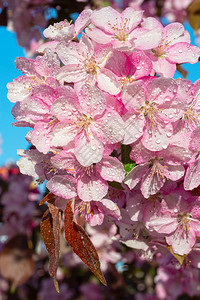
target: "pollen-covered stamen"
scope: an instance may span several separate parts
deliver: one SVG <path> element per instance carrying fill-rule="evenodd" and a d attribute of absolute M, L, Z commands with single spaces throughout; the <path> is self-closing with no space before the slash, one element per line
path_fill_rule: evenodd
<path fill-rule="evenodd" d="M 120 41 L 126 41 L 128 38 L 129 29 L 128 25 L 129 19 L 127 18 L 125 18 L 125 21 L 122 17 L 120 23 L 117 23 L 112 26 L 112 28 L 114 31 L 114 37 Z"/>
<path fill-rule="evenodd" d="M 155 49 L 152 50 L 152 54 L 153 53 L 155 57 L 160 58 L 165 58 L 166 56 L 166 47 L 167 49 L 170 45 L 170 43 L 166 41 L 163 38 L 162 41 L 160 45 Z"/>
<path fill-rule="evenodd" d="M 43 84 L 45 84 L 45 77 L 42 77 L 40 78 L 36 76 L 31 76 L 30 78 L 35 81 L 38 85 Z"/>
<path fill-rule="evenodd" d="M 150 164 L 149 167 L 151 167 L 151 175 L 152 177 L 156 174 L 159 181 L 161 177 L 163 180 L 166 176 L 168 171 L 167 170 L 167 166 L 163 166 L 162 163 L 163 159 L 159 158 L 154 158 L 150 160 Z"/>
<path fill-rule="evenodd" d="M 148 119 L 152 122 L 152 126 L 156 125 L 158 122 L 158 116 L 157 114 L 160 109 L 157 108 L 154 102 L 150 102 L 146 100 L 144 105 L 142 106 L 141 107 L 139 111 L 137 112 L 144 114 L 144 116 L 150 118 Z"/>
<path fill-rule="evenodd" d="M 182 118 L 182 119 L 186 121 L 187 124 L 191 124 L 198 125 L 200 122 L 200 115 L 194 108 L 194 107 L 196 103 L 196 101 L 191 105 L 190 105 L 188 109 Z"/>
<path fill-rule="evenodd" d="M 77 211 L 82 215 L 80 216 L 85 216 L 85 215 L 90 213 L 91 211 L 91 207 L 90 202 L 84 201 L 83 201 L 78 205 L 76 207 L 76 211 Z"/>
<path fill-rule="evenodd" d="M 88 132 L 88 128 L 91 123 L 92 123 L 93 119 L 92 117 L 88 117 L 87 115 L 83 114 L 81 116 L 77 116 L 77 120 L 76 122 L 72 122 L 76 124 L 76 126 L 81 128 L 82 131 L 82 129 L 85 130 L 86 133 L 89 137 L 90 133 Z"/>
<path fill-rule="evenodd" d="M 54 25 L 57 30 L 61 30 L 66 27 L 70 27 L 68 26 L 71 25 L 72 21 L 70 21 L 70 24 L 66 19 L 61 22 L 54 24 Z"/>
<path fill-rule="evenodd" d="M 79 172 L 79 175 L 82 176 L 86 174 L 87 174 L 90 178 L 93 173 L 95 176 L 96 168 L 95 170 L 95 165 L 93 165 L 95 164 L 91 165 L 88 167 L 82 167 Z"/>
<path fill-rule="evenodd" d="M 86 71 L 88 74 L 92 74 L 94 77 L 97 73 L 97 72 L 100 68 L 94 57 L 91 57 L 88 53 L 85 57 L 85 55 L 83 52 L 82 55 L 84 59 L 84 67 Z"/>
<path fill-rule="evenodd" d="M 157 206 L 158 202 L 160 204 L 162 200 L 160 196 L 160 193 L 156 193 L 158 194 L 152 195 L 147 199 L 143 200 L 147 203 L 146 204 L 149 202 L 151 203 L 151 207 L 150 211 L 152 212 L 157 210 Z"/>
<path fill-rule="evenodd" d="M 185 233 L 188 234 L 190 230 L 190 223 L 191 215 L 185 212 L 184 213 L 178 214 L 177 219 L 179 226 L 179 227 L 181 226 Z"/>
<path fill-rule="evenodd" d="M 40 78 L 36 76 L 35 76 L 28 77 L 32 80 L 34 80 L 37 85 L 45 84 L 45 78 L 44 77 Z M 27 88 L 30 92 L 32 89 L 35 85 L 36 84 L 33 84 L 30 82 Z"/>
<path fill-rule="evenodd" d="M 51 121 L 49 121 L 48 125 L 50 125 L 54 124 L 54 125 L 59 122 L 57 118 L 53 116 L 51 117 Z"/>
<path fill-rule="evenodd" d="M 128 74 L 127 76 L 121 77 L 120 80 L 123 86 L 127 83 L 131 83 L 134 82 L 134 78 L 129 76 Z"/>

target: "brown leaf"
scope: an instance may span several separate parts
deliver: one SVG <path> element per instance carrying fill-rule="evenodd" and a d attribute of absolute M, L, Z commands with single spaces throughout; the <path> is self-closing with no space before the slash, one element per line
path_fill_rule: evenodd
<path fill-rule="evenodd" d="M 197 31 L 200 27 L 200 0 L 194 0 L 194 2 L 193 0 L 189 6 L 188 5 L 187 12 L 188 20 L 192 28 Z"/>
<path fill-rule="evenodd" d="M 80 225 L 76 224 L 73 220 L 73 214 L 71 206 L 72 202 L 73 201 L 69 201 L 67 204 L 65 211 L 65 237 L 68 243 L 71 247 L 72 249 L 79 257 L 90 269 L 98 278 L 104 285 L 107 285 L 106 281 L 100 268 L 100 263 L 98 254 L 93 244 L 89 238 L 89 237 L 85 231 Z"/>
<path fill-rule="evenodd" d="M 31 249 L 29 249 L 26 235 L 20 234 L 11 239 L 4 245 L 3 249 L 0 254 L 0 271 L 2 276 L 8 280 L 10 280 L 12 285 L 12 289 L 14 289 L 18 286 L 26 282 L 33 274 L 35 265 L 33 259 L 33 253 Z"/>
<path fill-rule="evenodd" d="M 55 195 L 52 193 L 48 193 L 41 201 L 39 205 L 41 206 L 42 205 L 46 202 L 51 202 L 52 204 L 55 200 L 56 199 L 56 195 Z"/>
<path fill-rule="evenodd" d="M 47 250 L 49 255 L 49 272 L 50 276 L 54 278 L 54 283 L 57 291 L 59 292 L 58 285 L 56 279 L 56 274 L 58 266 L 59 261 L 60 241 L 60 228 L 61 214 L 58 208 L 53 205 L 55 204 L 49 203 L 48 202 L 49 209 L 46 210 L 42 218 L 41 225 L 41 233 Z"/>

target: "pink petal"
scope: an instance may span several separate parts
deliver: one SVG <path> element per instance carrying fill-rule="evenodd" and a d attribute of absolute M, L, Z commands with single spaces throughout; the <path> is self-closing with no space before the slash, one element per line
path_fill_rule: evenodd
<path fill-rule="evenodd" d="M 192 45 L 188 44 L 190 43 L 181 42 L 176 44 L 168 48 L 167 53 L 167 58 L 170 62 L 174 62 L 179 64 L 184 63 L 193 63 L 191 64 L 197 63 L 200 56 L 200 48 L 196 46 Z"/>
<path fill-rule="evenodd" d="M 196 127 L 192 134 L 191 139 L 190 146 L 193 151 L 199 151 L 200 147 L 200 126 L 199 126 L 197 127 Z"/>
<path fill-rule="evenodd" d="M 50 49 L 46 49 L 45 52 L 46 53 L 42 56 L 37 56 L 35 62 L 35 68 L 38 73 L 42 76 L 48 77 L 52 76 L 53 77 L 57 74 L 60 68 L 60 62 L 57 56 L 57 54 L 53 53 Z"/>
<path fill-rule="evenodd" d="M 32 92 L 32 87 L 36 85 L 36 81 L 26 76 L 21 76 L 17 78 L 13 80 L 14 81 L 7 84 L 8 92 L 7 96 L 10 101 L 14 103 L 18 101 L 21 101 L 28 97 Z"/>
<path fill-rule="evenodd" d="M 171 165 L 167 164 L 167 168 L 168 174 L 167 178 L 173 180 L 171 181 L 176 181 L 183 177 L 185 172 L 185 168 L 181 165 Z"/>
<path fill-rule="evenodd" d="M 22 71 L 22 73 L 28 76 L 35 75 L 37 75 L 37 73 L 35 69 L 35 65 L 34 62 L 36 62 L 32 59 L 30 59 L 22 57 L 17 57 L 15 61 L 16 67 L 20 70 L 18 71 Z"/>
<path fill-rule="evenodd" d="M 184 27 L 181 23 L 175 22 L 168 25 L 163 28 L 163 37 L 170 45 L 174 43 L 179 37 L 183 35 L 185 30 L 184 31 Z"/>
<path fill-rule="evenodd" d="M 56 100 L 55 101 L 51 107 L 51 111 L 52 115 L 56 117 L 58 120 L 63 121 L 69 120 L 76 121 L 77 121 L 77 116 L 79 116 L 79 109 L 80 109 L 77 96 L 76 95 L 71 87 L 65 87 L 64 93 L 66 94 Z"/>
<path fill-rule="evenodd" d="M 108 189 L 108 185 L 106 181 L 99 176 L 94 176 L 93 174 L 90 176 L 85 173 L 85 174 L 78 179 L 77 184 L 77 189 L 78 195 L 82 201 L 100 201 L 107 193 Z"/>
<path fill-rule="evenodd" d="M 100 44 L 107 44 L 112 42 L 113 38 L 113 37 L 110 33 L 106 33 L 101 30 L 97 28 L 86 28 L 85 33 L 86 31 L 86 33 L 91 39 Z"/>
<path fill-rule="evenodd" d="M 160 233 L 170 234 L 171 233 L 175 231 L 178 225 L 177 222 L 177 218 L 175 217 L 173 217 L 161 215 L 162 216 L 155 216 L 153 219 L 152 217 L 148 223 L 148 227 Z"/>
<path fill-rule="evenodd" d="M 127 7 L 122 13 L 124 23 L 128 24 L 127 25 L 127 29 L 128 27 L 130 32 L 142 21 L 143 11 L 135 10 L 135 9 L 131 7 Z M 129 21 L 126 21 L 127 20 Z"/>
<path fill-rule="evenodd" d="M 111 157 L 105 157 L 107 158 L 103 158 L 101 162 L 97 164 L 97 169 L 100 174 L 105 180 L 112 181 L 122 182 L 124 178 L 125 174 L 125 171 L 123 165 L 117 158 Z"/>
<path fill-rule="evenodd" d="M 34 146 L 41 152 L 45 154 L 47 154 L 51 147 L 51 138 L 49 134 L 50 133 L 52 129 L 47 122 L 37 122 L 35 126 L 34 125 L 34 129 L 32 132 L 31 141 Z"/>
<path fill-rule="evenodd" d="M 143 115 L 137 115 L 133 113 L 134 114 L 128 114 L 124 117 L 125 125 L 125 133 L 123 143 L 125 145 L 133 143 L 139 139 L 143 134 L 143 130 L 145 123 L 145 119 Z"/>
<path fill-rule="evenodd" d="M 116 75 L 119 77 L 127 76 L 129 74 L 130 70 L 130 65 L 131 65 L 129 57 L 124 53 L 119 51 L 113 50 L 112 54 L 113 55 L 109 57 L 106 63 L 105 68 L 110 70 L 111 71 Z"/>
<path fill-rule="evenodd" d="M 174 252 L 175 253 L 181 255 L 186 255 L 191 251 L 193 246 L 194 246 L 196 239 L 195 232 L 192 230 L 188 231 L 184 230 L 183 226 L 181 226 L 180 230 L 178 227 L 176 230 L 172 235 L 166 236 L 166 241 L 168 245 L 171 245 Z"/>
<path fill-rule="evenodd" d="M 74 154 L 73 153 L 68 151 L 63 150 L 51 158 L 51 161 L 53 165 L 54 166 L 58 169 L 63 169 L 68 172 L 72 174 L 76 172 L 75 170 L 76 164 L 77 166 L 77 161 Z"/>
<path fill-rule="evenodd" d="M 144 199 L 141 194 L 137 194 L 133 196 L 131 196 L 129 197 L 127 202 L 126 209 L 132 221 L 136 222 L 142 220 L 143 216 L 143 211 L 144 201 L 141 200 L 145 200 Z"/>
<path fill-rule="evenodd" d="M 164 109 L 165 108 L 164 104 L 167 105 L 170 101 L 170 104 L 176 95 L 178 87 L 176 82 L 174 79 L 168 78 L 158 77 L 160 78 L 156 78 L 150 81 L 147 86 L 147 91 L 148 99 L 153 102 L 156 103 Z M 175 104 L 178 106 L 179 103 Z M 181 101 L 178 99 L 177 99 L 177 100 Z"/>
<path fill-rule="evenodd" d="M 53 24 L 55 25 L 51 25 L 44 30 L 43 33 L 46 38 L 58 41 L 66 41 L 66 42 L 73 38 L 74 34 L 74 27 L 73 23 L 71 26 L 70 23 L 66 20 Z"/>
<path fill-rule="evenodd" d="M 126 176 L 124 180 L 124 183 L 128 185 L 128 186 L 131 190 L 139 183 L 143 176 L 147 171 L 149 168 L 149 163 L 146 163 L 138 165 L 131 170 Z"/>
<path fill-rule="evenodd" d="M 89 25 L 90 21 L 91 21 L 92 11 L 91 9 L 86 9 L 82 11 L 78 17 L 75 22 L 75 32 L 77 36 L 85 27 Z"/>
<path fill-rule="evenodd" d="M 146 122 L 146 127 L 144 131 L 143 137 L 142 137 L 141 141 L 145 147 L 151 151 L 159 151 L 167 148 L 170 142 L 173 131 L 173 127 L 172 124 L 169 123 L 165 125 L 164 123 L 162 124 L 157 124 L 157 126 L 152 126 L 151 122 L 147 121 L 149 122 Z"/>
<path fill-rule="evenodd" d="M 144 103 L 146 98 L 144 83 L 140 81 L 136 81 L 138 82 L 133 82 L 133 83 L 124 87 L 121 97 L 122 97 L 123 104 L 124 104 L 127 110 L 135 111 L 139 110 Z"/>
<path fill-rule="evenodd" d="M 117 11 L 111 7 L 108 6 L 99 10 L 95 10 L 92 15 L 92 20 L 93 24 L 109 33 L 114 33 L 113 25 L 114 26 L 116 26 L 118 24 L 118 20 L 121 20 L 121 14 Z M 128 14 L 128 11 L 127 12 Z"/>
<path fill-rule="evenodd" d="M 102 140 L 108 143 L 113 144 L 122 141 L 124 136 L 124 123 L 122 119 L 117 112 L 113 111 L 114 110 L 109 110 L 104 113 L 102 117 L 97 119 L 96 122 L 96 128 L 98 125 L 98 128 L 96 132 Z"/>
<path fill-rule="evenodd" d="M 141 77 L 149 75 L 151 73 L 153 66 L 151 60 L 141 51 L 136 51 L 138 52 L 134 52 L 131 56 L 131 60 L 133 64 L 136 68 L 136 70 L 133 76 L 136 79 L 141 78 Z"/>
<path fill-rule="evenodd" d="M 80 64 L 73 64 L 75 65 L 71 65 L 63 66 L 58 73 L 56 77 L 57 79 L 58 80 L 63 83 L 66 82 L 71 83 L 71 82 L 75 83 L 81 81 L 86 80 L 89 76 L 84 67 L 79 65 Z"/>
<path fill-rule="evenodd" d="M 104 199 L 106 198 L 102 199 L 102 200 L 97 202 L 96 204 L 101 211 L 106 215 L 114 218 L 117 220 L 119 220 L 121 218 L 121 214 L 119 209 L 117 205 L 112 201 L 108 199 Z"/>
<path fill-rule="evenodd" d="M 59 43 L 59 41 L 50 41 L 48 42 L 47 42 L 43 44 L 42 44 L 37 48 L 37 52 L 42 53 L 46 52 L 45 51 L 45 49 L 49 48 L 50 49 L 54 52 L 56 52 L 56 48 Z"/>
<path fill-rule="evenodd" d="M 166 181 L 166 177 L 161 175 L 158 173 L 157 172 L 153 173 L 152 174 L 152 169 L 149 169 L 144 175 L 142 179 L 141 186 L 141 191 L 143 195 L 145 198 L 149 198 L 150 196 L 155 194 L 162 188 Z"/>
<path fill-rule="evenodd" d="M 184 180 L 184 189 L 187 190 L 192 190 L 200 185 L 200 159 L 198 158 L 194 163 L 187 168 Z"/>
<path fill-rule="evenodd" d="M 76 185 L 76 181 L 72 176 L 68 175 L 54 175 L 47 183 L 47 185 L 46 185 L 50 192 L 51 192 L 56 195 L 65 199 L 69 199 L 73 198 L 77 196 Z"/>
<path fill-rule="evenodd" d="M 61 122 L 54 126 L 54 127 L 51 133 L 50 132 L 52 146 L 59 147 L 66 146 L 72 141 L 73 141 L 78 132 L 78 129 L 76 125 L 66 123 L 62 122 L 61 124 Z"/>
<path fill-rule="evenodd" d="M 163 58 L 159 58 L 157 61 L 153 61 L 153 68 L 156 72 L 162 76 L 167 77 L 173 77 L 175 73 L 176 69 L 176 64 L 174 63 L 170 63 L 167 59 Z"/>
<path fill-rule="evenodd" d="M 104 149 L 102 144 L 100 140 L 95 137 L 91 132 L 89 136 L 86 136 L 85 132 L 82 132 L 76 136 L 75 141 L 75 148 L 74 152 L 77 159 L 82 166 L 87 167 L 94 163 L 98 163 L 102 158 Z"/>
<path fill-rule="evenodd" d="M 117 78 L 113 72 L 107 69 L 104 69 L 100 72 L 102 73 L 97 74 L 97 83 L 99 88 L 104 91 L 112 95 L 116 95 L 120 93 L 121 92 L 122 84 Z"/>
<path fill-rule="evenodd" d="M 82 108 L 84 114 L 94 117 L 103 113 L 106 107 L 106 99 L 102 91 L 98 88 L 94 86 L 91 86 L 87 84 L 85 84 L 81 89 L 78 96 L 81 108 Z"/>
<path fill-rule="evenodd" d="M 133 42 L 136 48 L 140 50 L 146 50 L 150 49 L 155 48 L 160 44 L 161 39 L 161 35 L 162 29 L 159 27 L 152 29 L 151 30 L 143 28 L 138 28 L 131 33 L 129 37 L 133 39 Z"/>

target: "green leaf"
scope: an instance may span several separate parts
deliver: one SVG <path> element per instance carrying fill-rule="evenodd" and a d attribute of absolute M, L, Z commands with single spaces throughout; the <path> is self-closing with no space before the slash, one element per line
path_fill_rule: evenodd
<path fill-rule="evenodd" d="M 135 167 L 136 163 L 134 162 L 132 163 L 130 163 L 124 164 L 124 168 L 126 172 L 126 175 Z"/>

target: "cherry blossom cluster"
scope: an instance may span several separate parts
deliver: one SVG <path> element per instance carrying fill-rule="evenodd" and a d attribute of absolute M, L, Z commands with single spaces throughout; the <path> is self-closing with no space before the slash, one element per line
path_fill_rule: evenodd
<path fill-rule="evenodd" d="M 62 16 L 67 14 L 67 19 L 70 19 L 72 13 L 79 12 L 84 8 L 100 8 L 109 5 L 120 12 L 128 6 L 138 10 L 143 10 L 145 15 L 149 17 L 163 18 L 166 18 L 168 22 L 173 22 L 177 21 L 182 23 L 188 20 L 187 9 L 193 2 L 192 0 L 183 0 L 185 1 L 173 0 L 158 1 L 152 0 L 112 0 L 108 1 L 102 0 L 94 0 L 90 1 L 86 0 L 75 0 L 68 3 L 66 1 L 50 0 L 36 0 L 32 1 L 28 0 L 7 0 L 9 1 L 1 0 L 0 3 L 0 24 L 7 26 L 7 29 L 15 32 L 17 39 L 19 45 L 25 48 L 27 55 L 31 57 L 35 55 L 37 47 L 42 43 L 43 43 L 44 37 L 41 32 L 47 26 L 52 23 L 51 17 L 60 21 Z M 197 36 L 198 41 L 199 39 L 199 32 L 195 27 L 195 33 Z M 194 29 L 193 22 L 190 22 Z"/>
<path fill-rule="evenodd" d="M 32 128 L 25 137 L 36 149 L 18 151 L 20 157 L 18 164 L 22 173 L 35 177 L 38 183 L 46 181 L 48 190 L 56 196 L 55 202 L 58 208 L 65 210 L 67 201 L 74 199 L 74 213 L 84 218 L 91 226 L 102 225 L 106 216 L 119 227 L 119 234 L 115 234 L 115 239 L 132 248 L 136 249 L 147 259 L 152 259 L 162 266 L 172 266 L 176 275 L 174 260 L 178 261 L 180 270 L 190 262 L 191 266 L 198 267 L 195 254 L 198 249 L 200 233 L 200 193 L 198 187 L 200 183 L 200 124 L 199 120 L 200 108 L 200 80 L 193 84 L 187 79 L 172 79 L 178 65 L 184 63 L 196 63 L 200 56 L 200 48 L 190 44 L 190 36 L 181 23 L 174 23 L 164 26 L 155 18 L 143 16 L 143 11 L 128 7 L 121 13 L 109 7 L 94 11 L 87 9 L 82 12 L 74 24 L 63 21 L 49 26 L 43 33 L 50 40 L 38 48 L 39 54 L 36 59 L 16 58 L 16 67 L 25 74 L 8 83 L 8 97 L 11 102 L 16 102 L 12 112 L 16 121 L 13 125 Z M 80 40 L 76 37 L 81 33 Z"/>

